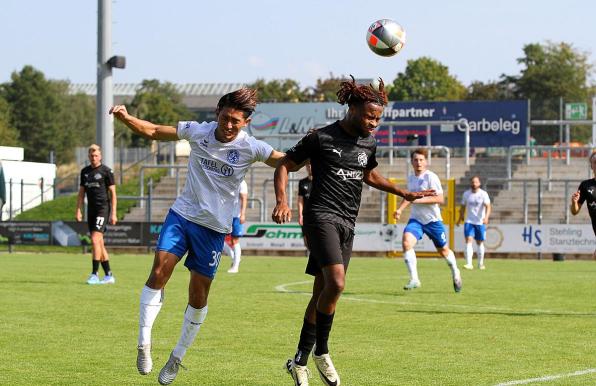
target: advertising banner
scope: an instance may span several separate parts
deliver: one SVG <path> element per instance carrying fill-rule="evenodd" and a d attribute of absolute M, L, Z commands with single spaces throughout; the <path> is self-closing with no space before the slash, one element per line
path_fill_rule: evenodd
<path fill-rule="evenodd" d="M 29 245 L 49 245 L 51 236 L 51 222 L 0 222 L 0 244 Z"/>
<path fill-rule="evenodd" d="M 458 101 L 456 102 L 391 102 L 384 108 L 383 122 L 396 121 L 461 121 L 456 125 L 441 125 L 431 126 L 431 144 L 455 147 L 464 147 L 466 122 L 470 129 L 470 143 L 472 147 L 503 147 L 526 144 L 527 118 L 527 103 L 523 101 Z M 320 128 L 344 117 L 348 107 L 330 102 L 324 103 L 266 103 L 258 105 L 248 129 L 251 134 L 260 137 L 295 134 L 297 138 L 280 140 L 271 138 L 267 139 L 273 146 L 286 150 L 295 144 L 299 138 L 312 128 Z M 393 128 L 393 146 L 408 145 L 408 136 L 418 134 L 420 145 L 427 144 L 427 128 L 423 126 L 402 126 Z M 381 125 L 375 134 L 378 146 L 389 146 L 389 127 Z"/>

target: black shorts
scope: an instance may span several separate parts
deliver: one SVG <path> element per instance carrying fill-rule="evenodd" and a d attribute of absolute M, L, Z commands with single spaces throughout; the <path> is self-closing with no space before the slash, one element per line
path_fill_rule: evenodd
<path fill-rule="evenodd" d="M 314 276 L 321 272 L 323 267 L 336 264 L 343 264 L 346 271 L 351 257 L 354 235 L 353 229 L 343 225 L 335 223 L 320 223 L 315 225 L 307 224 L 303 225 L 303 231 L 306 236 L 310 254 L 306 269 L 306 273 Z"/>
<path fill-rule="evenodd" d="M 107 224 L 109 223 L 110 208 L 108 207 L 92 208 L 90 207 L 87 212 L 89 232 L 98 232 L 105 233 Z"/>

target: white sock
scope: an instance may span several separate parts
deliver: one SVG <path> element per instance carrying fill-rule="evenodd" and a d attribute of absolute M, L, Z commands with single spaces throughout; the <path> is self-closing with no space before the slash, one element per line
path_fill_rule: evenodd
<path fill-rule="evenodd" d="M 458 271 L 459 273 L 459 270 L 457 266 L 456 259 L 454 254 L 453 251 L 450 250 L 448 254 L 445 258 L 449 267 L 450 267 L 451 271 L 453 276 L 455 276 Z"/>
<path fill-rule="evenodd" d="M 223 253 L 231 257 L 232 262 L 233 264 L 234 258 L 234 252 L 228 243 L 224 242 L 223 247 Z"/>
<path fill-rule="evenodd" d="M 484 265 L 484 260 L 485 248 L 483 243 L 480 243 L 478 246 L 477 252 L 478 260 L 478 265 L 480 266 Z"/>
<path fill-rule="evenodd" d="M 404 262 L 405 262 L 409 272 L 411 281 L 419 281 L 419 279 L 417 269 L 417 262 L 416 255 L 414 249 L 410 249 L 404 252 Z"/>
<path fill-rule="evenodd" d="M 199 330 L 207 315 L 208 307 L 206 306 L 200 309 L 193 308 L 191 305 L 187 305 L 184 317 L 184 320 L 179 340 L 173 351 L 173 355 L 181 360 L 186 353 L 187 349 L 191 346 Z"/>
<path fill-rule="evenodd" d="M 236 267 L 238 267 L 240 263 L 241 259 L 241 247 L 239 242 L 234 245 L 233 250 L 234 256 L 233 261 L 233 265 Z"/>
<path fill-rule="evenodd" d="M 473 252 L 473 248 L 472 243 L 466 243 L 464 253 L 466 264 L 467 265 L 471 265 L 472 263 Z"/>
<path fill-rule="evenodd" d="M 151 332 L 153 324 L 161 308 L 163 301 L 163 297 L 164 291 L 152 289 L 145 285 L 142 290 L 140 301 L 139 326 L 138 346 L 151 344 Z"/>

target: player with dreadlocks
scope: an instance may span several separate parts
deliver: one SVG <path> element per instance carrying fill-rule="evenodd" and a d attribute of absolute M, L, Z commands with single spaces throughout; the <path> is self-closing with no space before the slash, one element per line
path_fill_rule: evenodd
<path fill-rule="evenodd" d="M 387 100 L 382 79 L 377 90 L 370 85 L 358 85 L 352 76 L 352 81 L 343 81 L 337 94 L 339 103 L 349 107 L 343 120 L 309 133 L 287 152 L 276 168 L 275 175 L 276 204 L 272 217 L 278 224 L 290 221 L 291 212 L 287 202 L 286 187 L 288 180 L 288 172 L 310 159 L 313 177 L 311 195 L 303 211 L 303 230 L 308 241 L 310 253 L 305 273 L 314 276 L 312 296 L 306 309 L 296 355 L 286 362 L 286 368 L 292 377 L 295 385 L 308 386 L 309 371 L 306 366 L 308 357 L 314 346 L 313 358 L 321 379 L 327 385 L 340 385 L 340 380 L 329 355 L 328 340 L 334 317 L 336 305 L 345 285 L 345 277 L 352 250 L 355 222 L 359 209 L 363 182 L 375 188 L 401 196 L 410 201 L 434 194 L 434 190 L 414 193 L 403 190 L 391 183 L 376 170 L 376 142 L 371 135 L 379 124 Z"/>

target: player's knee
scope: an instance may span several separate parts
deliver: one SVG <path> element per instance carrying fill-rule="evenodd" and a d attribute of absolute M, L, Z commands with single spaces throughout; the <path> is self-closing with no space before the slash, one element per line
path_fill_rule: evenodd
<path fill-rule="evenodd" d="M 402 241 L 402 246 L 404 251 L 405 251 L 412 249 L 414 247 L 415 243 L 413 243 L 410 239 L 406 238 L 405 237 Z"/>
<path fill-rule="evenodd" d="M 336 294 L 341 294 L 343 291 L 345 287 L 345 278 L 341 277 L 342 278 L 338 277 L 337 278 L 333 278 L 326 283 L 326 290 L 331 293 Z"/>

